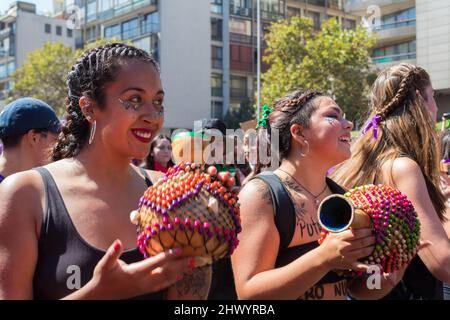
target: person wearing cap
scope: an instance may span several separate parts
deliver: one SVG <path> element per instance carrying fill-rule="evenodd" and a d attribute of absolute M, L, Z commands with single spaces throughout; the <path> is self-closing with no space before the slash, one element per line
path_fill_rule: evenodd
<path fill-rule="evenodd" d="M 207 163 L 214 164 L 219 172 L 228 171 L 235 180 L 235 186 L 239 188 L 242 184 L 242 182 L 245 178 L 245 175 L 241 172 L 237 166 L 237 154 L 238 150 L 236 148 L 237 143 L 236 136 L 231 137 L 226 135 L 227 126 L 222 120 L 215 118 L 205 119 L 199 120 L 202 124 L 200 130 L 197 130 L 197 133 L 202 133 L 208 136 L 214 137 L 214 139 L 211 139 L 211 143 L 215 143 L 214 142 L 215 136 L 219 133 L 223 136 L 223 164 Z M 226 163 L 227 159 L 227 154 L 233 152 L 233 158 L 234 163 Z M 233 150 L 227 150 L 227 144 L 227 140 L 233 144 Z"/>
<path fill-rule="evenodd" d="M 27 97 L 18 99 L 8 104 L 0 114 L 0 139 L 3 145 L 3 151 L 0 157 L 0 183 L 7 176 L 17 172 L 28 170 L 32 168 L 44 165 L 50 162 L 51 149 L 56 142 L 59 131 L 61 127 L 60 122 L 55 112 L 49 105 L 42 101 L 37 99 Z"/>
<path fill-rule="evenodd" d="M 237 300 L 237 295 L 235 287 L 230 258 L 225 258 L 218 261 L 214 262 L 212 268 L 213 272 L 211 285 L 208 300 Z M 228 150 L 226 150 L 227 139 L 231 138 L 226 136 L 226 125 L 222 120 L 215 118 L 210 119 L 205 119 L 199 120 L 202 124 L 201 128 L 195 131 L 199 133 L 212 137 L 210 143 L 213 144 L 218 134 L 223 135 L 223 164 L 212 163 L 207 160 L 208 164 L 216 166 L 218 172 L 229 171 L 232 177 L 235 177 L 235 186 L 240 186 L 236 173 L 238 170 L 233 163 L 226 163 L 226 155 Z M 234 147 L 232 152 L 235 152 Z M 233 161 L 235 160 L 233 156 Z"/>

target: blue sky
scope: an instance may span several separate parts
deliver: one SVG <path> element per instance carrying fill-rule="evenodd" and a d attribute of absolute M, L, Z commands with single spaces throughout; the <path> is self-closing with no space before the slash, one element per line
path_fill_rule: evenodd
<path fill-rule="evenodd" d="M 53 7 L 53 1 L 51 0 L 21 0 L 23 1 L 36 4 L 38 12 L 51 11 L 52 11 Z M 0 14 L 4 14 L 5 12 L 9 7 L 15 0 L 0 0 Z"/>

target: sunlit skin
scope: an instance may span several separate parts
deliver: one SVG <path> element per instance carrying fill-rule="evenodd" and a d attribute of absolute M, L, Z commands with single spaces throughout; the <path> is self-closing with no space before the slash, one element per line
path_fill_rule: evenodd
<path fill-rule="evenodd" d="M 76 232 L 91 248 L 104 254 L 102 260 L 98 263 L 93 276 L 83 287 L 64 298 L 71 299 L 122 299 L 157 291 L 168 287 L 166 298 L 177 298 L 181 295 L 187 299 L 192 299 L 197 296 L 182 295 L 172 285 L 181 279 L 181 275 L 190 270 L 189 258 L 180 257 L 173 253 L 167 253 L 127 265 L 118 259 L 123 250 L 134 250 L 136 246 L 136 227 L 130 223 L 129 213 L 137 208 L 139 198 L 147 188 L 144 178 L 137 168 L 129 164 L 132 158 L 146 158 L 152 141 L 162 127 L 164 118 L 161 112 L 164 96 L 159 74 L 151 63 L 130 61 L 121 65 L 115 78 L 104 87 L 104 101 L 100 107 L 99 102 L 84 96 L 79 98 L 80 109 L 92 128 L 95 120 L 96 128 L 92 143 L 84 145 L 79 154 L 74 157 L 56 161 L 46 166 L 56 183 Z M 0 272 L 0 299 L 33 299 L 33 277 L 38 257 L 37 244 L 40 234 L 45 203 L 42 179 L 38 172 L 31 170 L 7 178 L 0 186 L 0 240 L 6 249 L 0 252 L 0 264 L 6 265 Z M 19 241 L 9 232 L 18 227 L 24 235 Z M 7 253 L 14 252 L 14 256 Z"/>

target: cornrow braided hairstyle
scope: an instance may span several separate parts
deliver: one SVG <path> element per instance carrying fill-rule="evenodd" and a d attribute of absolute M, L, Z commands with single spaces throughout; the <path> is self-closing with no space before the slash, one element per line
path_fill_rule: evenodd
<path fill-rule="evenodd" d="M 272 131 L 275 128 L 279 133 L 279 145 L 280 159 L 287 157 L 291 148 L 291 136 L 290 129 L 293 124 L 299 124 L 306 128 L 308 127 L 311 116 L 317 107 L 313 102 L 315 98 L 324 95 L 321 91 L 315 90 L 308 90 L 304 91 L 300 89 L 288 94 L 285 96 L 277 100 L 274 105 L 274 112 L 270 113 L 269 120 Z"/>
<path fill-rule="evenodd" d="M 77 156 L 88 140 L 90 125 L 82 113 L 79 104 L 80 97 L 85 96 L 95 101 L 99 108 L 104 108 L 105 86 L 110 82 L 114 81 L 121 66 L 130 61 L 139 61 L 151 63 L 159 73 L 159 68 L 157 63 L 151 55 L 145 51 L 122 43 L 111 43 L 88 50 L 79 58 L 68 73 L 67 82 L 68 91 L 66 101 L 66 123 L 63 127 L 53 152 L 53 161 Z"/>

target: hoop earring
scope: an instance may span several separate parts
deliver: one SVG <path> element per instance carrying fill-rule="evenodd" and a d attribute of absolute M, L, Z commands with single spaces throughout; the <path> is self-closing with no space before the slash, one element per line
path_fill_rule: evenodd
<path fill-rule="evenodd" d="M 91 127 L 89 141 L 89 145 L 92 144 L 95 134 L 96 130 L 96 120 L 94 120 Z"/>
<path fill-rule="evenodd" d="M 305 140 L 305 144 L 307 145 L 307 151 L 306 153 L 300 152 L 300 154 L 302 157 L 306 157 L 309 152 L 309 144 L 307 140 Z"/>

